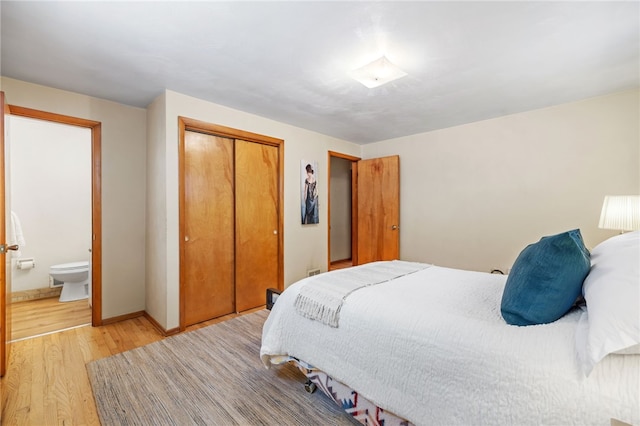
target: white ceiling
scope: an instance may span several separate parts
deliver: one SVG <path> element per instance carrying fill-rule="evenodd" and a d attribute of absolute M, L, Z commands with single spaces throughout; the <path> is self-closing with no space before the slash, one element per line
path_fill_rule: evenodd
<path fill-rule="evenodd" d="M 3 0 L 0 4 L 1 30 L 1 75 L 145 108 L 164 88 L 357 143 L 367 143 L 408 135 L 595 96 L 640 86 L 640 2 L 304 2 L 153 2 L 32 2 Z M 368 90 L 346 74 L 383 54 L 410 75 L 384 86 Z"/>

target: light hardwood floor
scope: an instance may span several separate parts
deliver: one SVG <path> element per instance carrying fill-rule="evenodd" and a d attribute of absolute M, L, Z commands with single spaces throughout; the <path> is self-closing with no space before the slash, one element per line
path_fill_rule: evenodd
<path fill-rule="evenodd" d="M 351 259 L 344 259 L 346 260 L 342 260 L 331 262 L 329 270 L 333 270 L 347 268 L 352 267 L 353 263 Z"/>
<path fill-rule="evenodd" d="M 140 317 L 100 327 L 86 326 L 11 343 L 7 374 L 0 381 L 1 410 L 0 422 L 3 425 L 100 425 L 94 400 L 85 365 L 89 362 L 154 342 L 164 338 L 145 317 Z M 254 312 L 265 307 L 262 307 L 238 314 L 232 314 L 189 327 L 187 332 L 244 314 Z"/>
<path fill-rule="evenodd" d="M 86 299 L 69 302 L 59 302 L 58 298 L 46 298 L 29 301 L 16 302 L 11 305 L 11 319 L 12 323 L 11 340 L 16 340 L 77 326 L 91 324 L 91 309 Z"/>

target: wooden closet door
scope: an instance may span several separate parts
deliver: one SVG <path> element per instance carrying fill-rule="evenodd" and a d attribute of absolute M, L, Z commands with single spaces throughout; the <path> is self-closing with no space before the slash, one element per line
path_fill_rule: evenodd
<path fill-rule="evenodd" d="M 278 147 L 269 145 L 236 140 L 236 308 L 238 312 L 264 305 L 266 298 L 266 289 L 270 287 L 278 288 L 278 211 L 279 206 L 278 179 L 279 168 Z"/>
<path fill-rule="evenodd" d="M 185 233 L 184 256 L 184 305 L 185 325 L 187 326 L 234 312 L 234 177 L 233 140 L 186 130 L 184 141 L 184 221 Z"/>

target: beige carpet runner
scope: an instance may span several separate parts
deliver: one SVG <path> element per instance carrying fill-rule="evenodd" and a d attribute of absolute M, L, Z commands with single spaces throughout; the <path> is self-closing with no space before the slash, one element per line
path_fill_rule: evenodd
<path fill-rule="evenodd" d="M 259 358 L 259 352 L 262 328 L 269 311 L 264 310 L 190 332 L 178 335 L 123 353 L 89 363 L 87 367 L 102 426 L 115 425 L 353 425 L 357 423 L 320 392 L 309 394 L 303 390 L 304 376 L 294 367 L 289 365 L 269 370 L 265 369 Z"/>

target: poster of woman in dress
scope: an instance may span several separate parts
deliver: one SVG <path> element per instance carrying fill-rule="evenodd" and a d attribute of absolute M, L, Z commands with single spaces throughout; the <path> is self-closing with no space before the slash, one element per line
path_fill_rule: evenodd
<path fill-rule="evenodd" d="M 317 183 L 317 161 L 309 161 L 301 160 L 301 181 L 302 185 L 301 204 L 301 213 L 302 224 L 319 224 L 319 218 L 318 196 Z"/>

